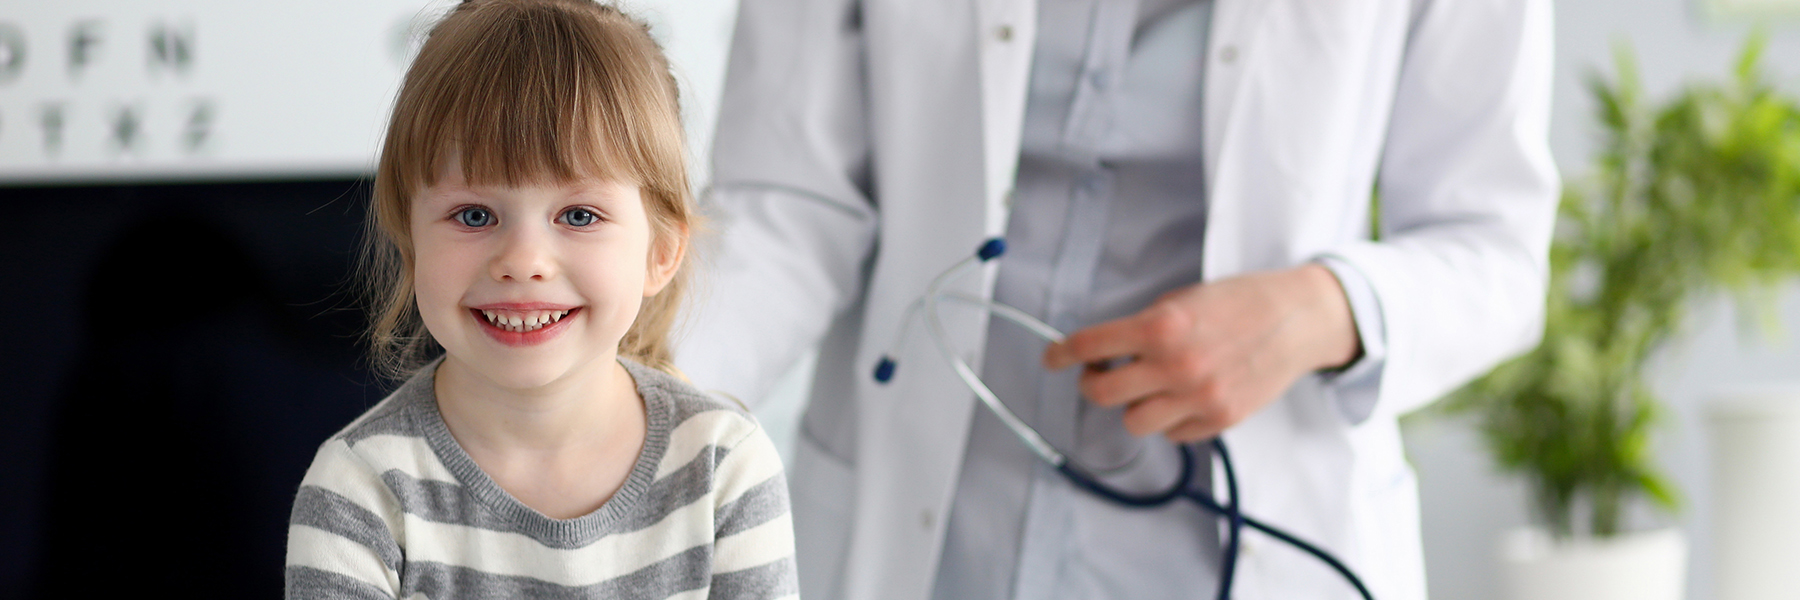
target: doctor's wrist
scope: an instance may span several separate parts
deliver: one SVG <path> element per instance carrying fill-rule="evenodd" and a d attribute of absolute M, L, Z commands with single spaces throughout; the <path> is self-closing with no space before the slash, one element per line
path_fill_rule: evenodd
<path fill-rule="evenodd" d="M 1307 263 L 1289 270 L 1294 296 L 1298 301 L 1296 316 L 1301 326 L 1297 330 L 1303 338 L 1299 346 L 1305 357 L 1305 362 L 1312 371 L 1332 371 L 1347 368 L 1362 356 L 1362 349 L 1350 304 L 1345 291 L 1335 275 L 1325 266 L 1315 263 Z"/>

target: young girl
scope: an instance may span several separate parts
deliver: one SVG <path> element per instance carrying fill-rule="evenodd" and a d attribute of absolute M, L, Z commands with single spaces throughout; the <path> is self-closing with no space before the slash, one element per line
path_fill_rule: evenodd
<path fill-rule="evenodd" d="M 288 598 L 775 598 L 796 594 L 792 535 L 781 464 L 769 439 L 746 413 L 709 398 L 671 374 L 666 338 L 679 302 L 692 208 L 675 85 L 665 59 L 644 26 L 610 7 L 583 0 L 470 0 L 459 5 L 435 27 L 404 80 L 383 149 L 371 208 L 371 268 L 377 296 L 371 338 L 377 362 L 411 377 L 399 389 L 322 446 L 301 487 L 291 518 L 286 575 Z"/>

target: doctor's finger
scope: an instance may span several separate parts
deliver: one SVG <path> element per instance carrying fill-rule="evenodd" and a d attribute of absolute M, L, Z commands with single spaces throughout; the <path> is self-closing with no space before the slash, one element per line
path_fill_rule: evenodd
<path fill-rule="evenodd" d="M 1182 422 L 1203 417 L 1200 406 L 1190 400 L 1167 394 L 1159 394 L 1134 403 L 1127 408 L 1122 417 L 1122 421 L 1127 431 L 1136 436 L 1145 436 L 1166 431 Z"/>
<path fill-rule="evenodd" d="M 1077 364 L 1098 362 L 1106 359 L 1138 355 L 1144 350 L 1147 340 L 1145 329 L 1139 318 L 1134 316 L 1101 323 L 1075 332 L 1066 337 L 1063 342 L 1051 344 L 1046 349 L 1042 361 L 1046 368 L 1053 371 L 1064 369 Z"/>
<path fill-rule="evenodd" d="M 1079 380 L 1079 387 L 1084 396 L 1097 405 L 1105 407 L 1112 407 L 1148 397 L 1172 387 L 1162 370 L 1147 361 L 1134 361 L 1115 368 L 1104 370 L 1089 368 L 1082 373 Z"/>
<path fill-rule="evenodd" d="M 1211 420 L 1191 418 L 1177 424 L 1164 432 L 1165 438 L 1175 443 L 1190 443 L 1210 439 L 1219 435 L 1224 430 Z"/>

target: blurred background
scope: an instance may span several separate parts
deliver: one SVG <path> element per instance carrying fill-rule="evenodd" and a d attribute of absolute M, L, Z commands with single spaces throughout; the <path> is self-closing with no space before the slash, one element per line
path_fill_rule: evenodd
<path fill-rule="evenodd" d="M 312 0 L 304 3 L 239 0 L 0 0 L 0 208 L 12 215 L 0 238 L 0 362 L 10 376 L 0 403 L 0 597 L 62 596 L 68 587 L 119 584 L 121 592 L 177 588 L 198 596 L 268 596 L 279 590 L 287 510 L 317 444 L 386 394 L 384 384 L 365 370 L 356 336 L 362 323 L 347 287 L 383 120 L 420 33 L 449 4 L 416 0 Z M 1751 31 L 1767 32 L 1762 64 L 1767 82 L 1789 94 L 1800 89 L 1800 0 L 1564 0 L 1556 4 L 1557 77 L 1551 138 L 1558 162 L 1572 181 L 1590 171 L 1603 137 L 1586 81 L 1591 74 L 1613 75 L 1615 47 L 1633 48 L 1645 96 L 1661 99 L 1695 81 L 1727 82 Z M 1718 599 L 1711 405 L 1727 389 L 1800 389 L 1800 284 L 1777 283 L 1770 308 L 1787 332 L 1742 327 L 1748 317 L 1725 294 L 1709 292 L 1694 303 L 1684 326 L 1646 362 L 1645 378 L 1664 406 L 1650 450 L 1684 499 L 1677 512 L 1633 509 L 1634 527 L 1678 526 L 1688 542 L 1686 598 Z M 1532 521 L 1527 483 L 1496 470 L 1472 413 L 1428 412 L 1406 420 L 1408 450 L 1420 475 L 1430 592 L 1438 600 L 1500 598 L 1501 567 L 1495 556 L 1504 532 Z M 629 0 L 623 5 L 652 24 L 679 71 L 697 181 L 706 182 L 706 158 L 735 9 L 735 0 Z M 757 411 L 785 445 L 811 366 L 805 360 Z"/>

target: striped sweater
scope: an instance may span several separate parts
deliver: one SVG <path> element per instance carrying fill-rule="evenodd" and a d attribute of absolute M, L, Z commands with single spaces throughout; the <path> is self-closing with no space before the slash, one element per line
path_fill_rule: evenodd
<path fill-rule="evenodd" d="M 437 408 L 433 387 L 435 367 L 428 367 L 321 447 L 298 492 L 290 523 L 286 569 L 287 598 L 445 599 L 450 598 L 783 598 L 797 595 L 789 505 L 779 456 L 760 426 L 742 410 L 720 403 L 669 375 L 622 360 L 636 381 L 647 410 L 648 431 L 640 457 L 621 489 L 595 513 L 559 521 L 532 510 L 499 488 L 454 441 Z"/>

